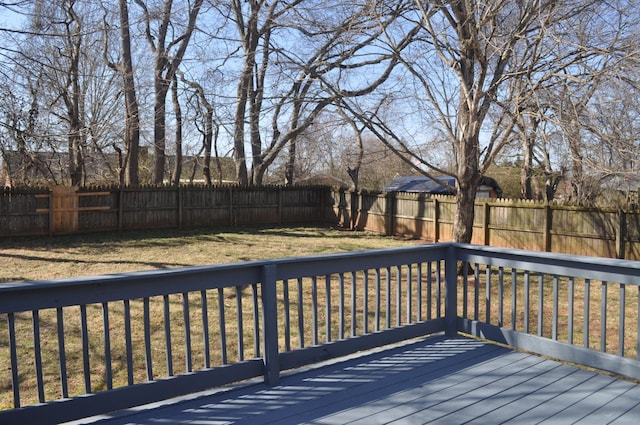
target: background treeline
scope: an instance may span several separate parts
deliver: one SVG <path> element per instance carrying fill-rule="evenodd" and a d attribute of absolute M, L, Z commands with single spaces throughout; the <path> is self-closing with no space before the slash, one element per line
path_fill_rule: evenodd
<path fill-rule="evenodd" d="M 207 185 L 234 182 L 242 185 L 326 183 L 378 190 L 391 178 L 398 174 L 450 175 L 456 178 L 457 207 L 461 212 L 455 239 L 469 240 L 475 190 L 481 176 L 505 166 L 516 182 L 508 195 L 526 199 L 561 200 L 584 205 L 597 203 L 603 193 L 638 190 L 638 131 L 640 124 L 640 37 L 638 0 L 595 1 L 573 0 L 484 1 L 366 0 L 247 0 L 22 0 L 0 3 L 0 145 L 4 184 L 15 185 L 46 182 L 73 186 L 107 182 L 128 186 L 198 181 Z"/>

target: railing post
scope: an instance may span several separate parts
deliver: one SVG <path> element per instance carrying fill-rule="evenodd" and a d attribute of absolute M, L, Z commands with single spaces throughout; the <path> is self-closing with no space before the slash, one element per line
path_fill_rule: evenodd
<path fill-rule="evenodd" d="M 457 266 L 458 262 L 457 253 L 458 247 L 454 244 L 450 244 L 447 249 L 445 260 L 445 334 L 448 336 L 457 336 Z"/>
<path fill-rule="evenodd" d="M 277 385 L 280 371 L 279 362 L 278 337 L 277 310 L 276 277 L 276 264 L 268 264 L 263 267 L 262 286 L 263 319 L 264 335 L 264 380 L 266 384 L 272 386 Z"/>

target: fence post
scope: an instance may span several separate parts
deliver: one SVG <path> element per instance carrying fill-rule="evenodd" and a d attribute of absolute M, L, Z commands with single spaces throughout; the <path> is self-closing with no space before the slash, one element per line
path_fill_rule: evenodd
<path fill-rule="evenodd" d="M 124 195 L 124 191 L 123 187 L 119 187 L 118 198 L 118 232 L 122 232 L 123 230 L 123 223 Z"/>
<path fill-rule="evenodd" d="M 439 226 L 440 210 L 439 212 L 440 207 L 439 202 L 437 198 L 433 198 L 434 208 L 434 243 L 440 242 L 439 241 Z"/>
<path fill-rule="evenodd" d="M 451 243 L 447 248 L 445 260 L 445 334 L 451 337 L 457 335 L 457 265 L 458 261 L 457 254 L 458 247 L 455 243 Z"/>
<path fill-rule="evenodd" d="M 551 252 L 551 231 L 552 225 L 553 211 L 550 205 L 546 203 L 545 207 L 544 226 L 543 242 L 544 244 L 544 252 Z"/>
<path fill-rule="evenodd" d="M 54 205 L 53 192 L 51 188 L 49 190 L 48 197 L 49 209 L 48 224 L 49 228 L 48 229 L 50 238 L 54 233 Z"/>
<path fill-rule="evenodd" d="M 231 186 L 228 189 L 228 193 L 229 203 L 228 207 L 229 217 L 229 226 L 234 226 L 233 207 L 233 190 Z"/>
<path fill-rule="evenodd" d="M 182 230 L 183 220 L 183 193 L 179 184 L 177 186 L 177 214 L 178 226 L 178 230 Z"/>
<path fill-rule="evenodd" d="M 264 339 L 264 380 L 266 384 L 271 386 L 278 385 L 280 371 L 279 360 L 278 337 L 277 310 L 276 275 L 276 264 L 268 264 L 263 267 L 262 276 L 262 291 Z"/>
<path fill-rule="evenodd" d="M 394 233 L 394 219 L 396 199 L 396 192 L 388 192 L 386 195 L 386 216 L 385 231 L 387 236 L 392 236 Z"/>
<path fill-rule="evenodd" d="M 356 190 L 350 190 L 350 223 L 350 230 L 355 230 L 356 226 L 357 204 L 357 194 Z"/>
<path fill-rule="evenodd" d="M 278 217 L 278 225 L 282 225 L 283 219 L 282 220 L 283 214 L 283 191 L 281 186 L 278 186 L 278 193 L 277 191 L 278 203 L 277 211 Z"/>
<path fill-rule="evenodd" d="M 626 228 L 626 214 L 621 208 L 618 212 L 618 225 L 616 231 L 616 255 L 618 259 L 625 259 L 625 250 Z"/>
<path fill-rule="evenodd" d="M 484 202 L 483 207 L 483 239 L 485 247 L 490 245 L 490 230 L 489 226 L 490 220 L 490 206 L 488 202 Z"/>
<path fill-rule="evenodd" d="M 328 191 L 333 197 L 333 193 L 329 187 L 325 188 L 324 187 L 316 189 L 316 192 L 320 192 L 320 207 L 317 211 L 320 215 L 318 221 L 324 225 L 327 221 L 327 217 L 331 217 L 331 214 L 327 214 L 327 211 L 325 211 L 326 205 L 325 199 Z"/>

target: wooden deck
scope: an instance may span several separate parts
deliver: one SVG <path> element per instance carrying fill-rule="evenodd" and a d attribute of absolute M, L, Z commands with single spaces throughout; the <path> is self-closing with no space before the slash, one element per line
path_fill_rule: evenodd
<path fill-rule="evenodd" d="M 492 424 L 507 423 L 528 424 L 533 423 L 638 424 L 640 420 L 640 385 L 611 377 L 473 339 L 436 336 L 294 373 L 283 375 L 278 386 L 269 387 L 259 382 L 241 385 L 229 390 L 206 393 L 90 419 L 98 423 L 111 424 L 367 424 Z"/>

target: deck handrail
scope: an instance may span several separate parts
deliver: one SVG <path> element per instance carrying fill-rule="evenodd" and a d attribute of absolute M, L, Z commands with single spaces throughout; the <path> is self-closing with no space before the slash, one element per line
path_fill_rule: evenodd
<path fill-rule="evenodd" d="M 458 331 L 498 342 L 524 350 L 640 380 L 640 262 L 622 260 L 456 244 L 456 258 L 475 270 L 473 291 L 484 293 L 485 306 L 476 305 L 476 298 L 472 309 L 468 298 L 458 303 L 463 311 L 458 311 L 457 324 Z M 510 309 L 510 318 L 503 315 L 506 303 L 517 306 Z M 509 290 L 511 299 L 507 302 L 504 297 L 505 288 Z M 481 277 L 477 271 L 482 268 L 485 276 Z M 510 282 L 505 283 L 505 275 L 510 276 Z M 561 306 L 564 297 L 567 306 Z"/>
<path fill-rule="evenodd" d="M 543 354 L 640 379 L 638 320 L 640 265 L 634 262 L 447 243 L 304 257 L 35 282 L 0 284 L 0 342 L 0 355 L 10 360 L 9 376 L 0 376 L 0 384 L 11 385 L 12 406 L 0 411 L 0 422 L 28 423 L 36 418 L 56 423 L 99 414 L 262 376 L 267 383 L 276 384 L 282 371 L 416 337 L 442 332 L 452 335 L 463 332 Z"/>

